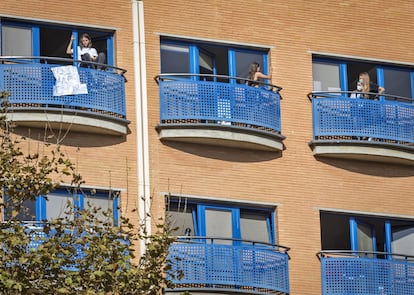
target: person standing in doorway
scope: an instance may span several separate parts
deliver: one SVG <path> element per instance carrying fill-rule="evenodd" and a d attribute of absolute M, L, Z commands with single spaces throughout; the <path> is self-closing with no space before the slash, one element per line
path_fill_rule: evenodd
<path fill-rule="evenodd" d="M 362 92 L 364 92 L 364 98 L 373 99 L 378 99 L 378 95 L 381 95 L 385 90 L 384 88 L 371 81 L 370 78 L 369 74 L 367 72 L 363 72 L 359 74 L 359 83 L 361 83 L 362 87 Z"/>
<path fill-rule="evenodd" d="M 259 87 L 260 83 L 259 80 L 262 79 L 267 79 L 271 80 L 272 78 L 272 70 L 270 67 L 270 74 L 268 75 L 263 74 L 260 70 L 260 64 L 256 62 L 252 62 L 254 63 L 250 64 L 249 69 L 248 79 L 245 83 L 249 86 Z"/>

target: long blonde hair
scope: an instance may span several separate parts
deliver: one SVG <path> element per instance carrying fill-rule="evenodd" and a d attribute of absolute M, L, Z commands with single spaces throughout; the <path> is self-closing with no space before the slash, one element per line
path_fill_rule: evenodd
<path fill-rule="evenodd" d="M 361 81 L 361 79 L 363 80 L 362 83 L 363 88 L 362 91 L 368 93 L 366 92 L 370 92 L 370 77 L 368 73 L 367 72 L 363 72 L 359 74 L 359 78 Z M 368 96 L 368 94 L 364 94 L 364 96 Z"/>

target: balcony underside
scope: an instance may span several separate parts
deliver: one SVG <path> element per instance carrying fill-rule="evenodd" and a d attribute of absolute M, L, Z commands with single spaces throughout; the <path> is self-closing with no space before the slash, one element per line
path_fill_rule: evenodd
<path fill-rule="evenodd" d="M 166 141 L 188 142 L 193 143 L 227 147 L 244 149 L 279 152 L 283 150 L 283 142 L 284 136 L 277 134 L 270 134 L 259 129 L 249 129 L 228 124 L 224 121 L 222 125 L 208 125 L 204 124 L 182 125 L 179 124 L 175 125 L 170 124 L 166 125 L 158 125 L 156 128 L 159 134 L 159 139 Z"/>
<path fill-rule="evenodd" d="M 35 128 L 44 128 L 46 125 L 48 128 L 55 129 L 69 130 L 76 132 L 80 132 L 100 134 L 111 135 L 123 135 L 127 134 L 128 130 L 127 126 L 130 121 L 120 118 L 116 118 L 112 116 L 89 111 L 61 108 L 63 109 L 47 107 L 49 108 L 25 108 L 11 109 L 8 111 L 7 118 L 12 121 L 18 126 L 21 126 Z"/>
<path fill-rule="evenodd" d="M 390 143 L 371 141 L 364 142 L 358 141 L 338 141 L 332 140 L 328 141 L 324 140 L 315 140 L 309 144 L 312 149 L 315 156 L 349 159 L 388 163 L 410 165 L 414 165 L 414 144 L 404 146 Z"/>

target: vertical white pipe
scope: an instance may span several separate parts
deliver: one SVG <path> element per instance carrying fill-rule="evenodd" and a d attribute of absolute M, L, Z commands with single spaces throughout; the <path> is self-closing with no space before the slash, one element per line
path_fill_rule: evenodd
<path fill-rule="evenodd" d="M 144 13 L 143 2 L 138 0 L 132 0 L 133 32 L 134 71 L 135 75 L 136 117 L 137 154 L 138 200 L 138 210 L 140 222 L 144 225 L 147 234 L 151 234 L 150 203 L 149 161 L 148 128 L 147 99 L 145 46 Z M 140 248 L 141 256 L 145 251 L 145 241 L 141 241 Z"/>

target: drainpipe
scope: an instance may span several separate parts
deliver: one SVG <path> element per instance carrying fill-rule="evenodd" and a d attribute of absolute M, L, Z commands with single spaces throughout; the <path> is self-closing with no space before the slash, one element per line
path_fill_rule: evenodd
<path fill-rule="evenodd" d="M 140 223 L 142 223 L 147 234 L 151 234 L 150 205 L 150 186 L 149 177 L 148 124 L 147 109 L 146 64 L 144 20 L 144 15 L 143 2 L 138 0 L 132 0 L 133 32 L 134 69 L 135 76 L 136 118 L 137 155 L 138 191 L 138 210 Z M 140 241 L 140 250 L 141 256 L 146 251 L 145 240 Z"/>

